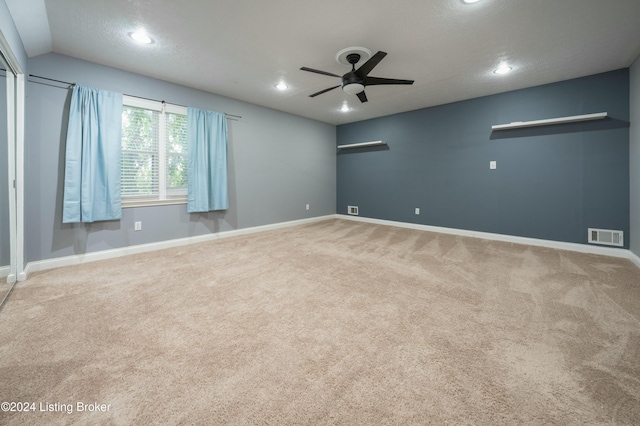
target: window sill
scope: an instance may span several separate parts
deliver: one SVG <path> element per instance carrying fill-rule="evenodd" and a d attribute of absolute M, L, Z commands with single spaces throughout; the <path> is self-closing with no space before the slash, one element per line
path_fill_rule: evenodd
<path fill-rule="evenodd" d="M 183 204 L 187 204 L 187 198 L 183 199 L 179 199 L 159 200 L 139 200 L 122 202 L 122 208 L 146 207 L 153 206 L 161 206 Z"/>

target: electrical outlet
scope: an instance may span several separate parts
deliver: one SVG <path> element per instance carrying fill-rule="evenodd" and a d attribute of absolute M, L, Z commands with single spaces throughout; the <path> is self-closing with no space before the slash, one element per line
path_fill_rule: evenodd
<path fill-rule="evenodd" d="M 134 230 L 137 231 L 141 231 L 142 227 L 142 222 L 140 221 L 136 221 L 134 224 Z"/>
<path fill-rule="evenodd" d="M 306 204 L 306 210 L 310 210 L 310 205 L 308 204 Z"/>
<path fill-rule="evenodd" d="M 347 213 L 350 215 L 359 215 L 359 211 L 358 206 L 347 206 Z"/>
<path fill-rule="evenodd" d="M 490 169 L 493 170 L 497 168 L 497 162 L 495 161 L 490 161 Z"/>
<path fill-rule="evenodd" d="M 420 208 L 416 207 L 415 210 L 415 215 L 419 215 L 420 213 Z"/>

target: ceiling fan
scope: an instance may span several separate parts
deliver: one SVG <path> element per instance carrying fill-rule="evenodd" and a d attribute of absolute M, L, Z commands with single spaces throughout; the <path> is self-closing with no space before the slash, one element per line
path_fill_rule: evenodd
<path fill-rule="evenodd" d="M 366 86 L 381 85 L 410 85 L 414 83 L 414 80 L 405 80 L 373 77 L 367 76 L 373 69 L 388 53 L 379 51 L 356 70 L 354 65 L 359 62 L 361 55 L 358 53 L 351 53 L 346 56 L 346 60 L 352 67 L 351 71 L 341 76 L 331 73 L 302 66 L 301 70 L 339 78 L 342 78 L 342 84 L 322 90 L 313 94 L 308 97 L 314 97 L 342 86 L 343 91 L 348 94 L 356 94 L 362 103 L 367 102 L 367 97 L 364 91 Z"/>

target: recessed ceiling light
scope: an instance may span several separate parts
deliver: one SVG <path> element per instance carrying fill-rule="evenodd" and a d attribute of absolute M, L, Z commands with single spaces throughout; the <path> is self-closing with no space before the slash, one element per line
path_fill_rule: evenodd
<path fill-rule="evenodd" d="M 275 86 L 278 90 L 283 90 L 281 91 L 288 89 L 288 85 L 283 81 L 281 81 Z"/>
<path fill-rule="evenodd" d="M 512 69 L 513 68 L 505 63 L 501 63 L 498 68 L 494 70 L 494 73 L 497 74 L 501 75 L 509 73 Z"/>
<path fill-rule="evenodd" d="M 464 4 L 465 3 L 468 4 L 472 4 L 477 2 L 480 0 L 462 0 Z"/>
<path fill-rule="evenodd" d="M 340 110 L 342 112 L 349 112 L 350 110 L 350 109 L 346 103 L 344 104 L 343 104 Z"/>
<path fill-rule="evenodd" d="M 153 42 L 153 40 L 143 31 L 137 31 L 129 34 L 131 38 L 139 43 L 145 44 L 149 44 Z"/>

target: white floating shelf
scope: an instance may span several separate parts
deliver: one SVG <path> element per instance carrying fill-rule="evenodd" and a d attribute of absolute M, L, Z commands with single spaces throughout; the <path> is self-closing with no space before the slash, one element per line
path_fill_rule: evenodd
<path fill-rule="evenodd" d="M 346 149 L 363 147 L 374 146 L 382 145 L 386 145 L 386 142 L 379 140 L 381 141 L 376 141 L 357 143 L 353 144 L 339 145 L 336 147 L 339 149 Z"/>
<path fill-rule="evenodd" d="M 607 112 L 600 112 L 602 113 L 597 113 L 563 117 L 548 119 L 520 122 L 513 122 L 508 124 L 494 125 L 492 126 L 492 130 L 502 130 L 519 128 L 540 126 L 556 124 L 568 123 L 603 119 L 607 117 Z"/>

